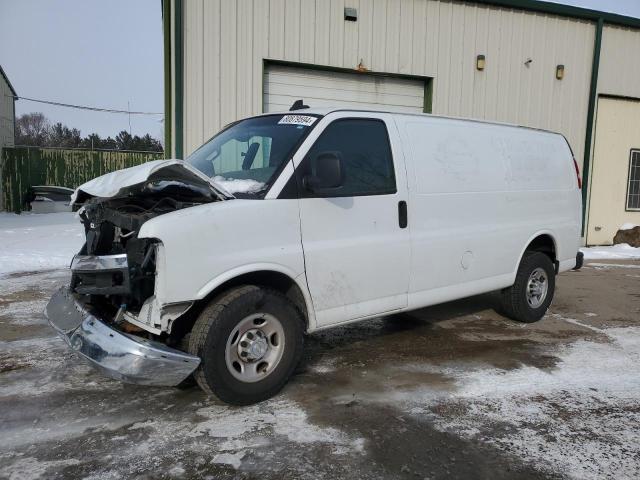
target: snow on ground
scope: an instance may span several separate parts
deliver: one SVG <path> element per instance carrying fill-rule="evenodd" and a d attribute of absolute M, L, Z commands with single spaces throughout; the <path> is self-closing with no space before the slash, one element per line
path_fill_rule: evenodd
<path fill-rule="evenodd" d="M 585 260 L 600 259 L 640 259 L 640 248 L 631 247 L 630 245 L 626 244 L 616 244 L 618 245 L 606 246 L 587 247 L 579 249 L 584 253 Z"/>
<path fill-rule="evenodd" d="M 625 223 L 621 226 L 620 226 L 619 230 L 629 230 L 638 226 L 640 226 L 639 225 L 631 223 Z"/>
<path fill-rule="evenodd" d="M 72 258 L 80 249 L 84 240 L 83 228 L 75 213 L 67 212 L 42 214 L 23 213 L 19 215 L 10 213 L 0 213 L 0 275 L 14 272 L 39 270 L 65 267 L 69 265 Z"/>
<path fill-rule="evenodd" d="M 601 329 L 584 325 L 576 320 L 552 314 L 554 319 L 584 326 L 597 332 L 601 338 L 594 341 L 581 340 L 563 347 L 557 352 L 559 363 L 549 370 L 526 366 L 512 370 L 484 368 L 472 369 L 443 368 L 443 372 L 456 379 L 456 392 L 435 399 L 432 392 L 410 396 L 404 405 L 411 413 L 429 418 L 442 430 L 459 435 L 472 441 L 489 443 L 532 464 L 545 467 L 551 472 L 577 479 L 610 478 L 615 471 L 615 478 L 638 478 L 640 468 L 637 462 L 638 449 L 634 447 L 640 444 L 640 411 L 637 406 L 640 395 L 640 379 L 637 372 L 640 361 L 640 327 Z M 441 414 L 439 406 L 446 404 L 455 415 Z"/>

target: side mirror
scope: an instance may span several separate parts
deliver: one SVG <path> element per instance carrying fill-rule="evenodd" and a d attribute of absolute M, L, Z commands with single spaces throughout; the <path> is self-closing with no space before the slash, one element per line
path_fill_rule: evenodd
<path fill-rule="evenodd" d="M 306 189 L 313 192 L 322 190 L 339 188 L 343 183 L 344 179 L 343 161 L 340 152 L 334 151 L 326 151 L 319 154 L 311 160 L 311 174 L 307 175 L 303 178 L 303 184 Z"/>

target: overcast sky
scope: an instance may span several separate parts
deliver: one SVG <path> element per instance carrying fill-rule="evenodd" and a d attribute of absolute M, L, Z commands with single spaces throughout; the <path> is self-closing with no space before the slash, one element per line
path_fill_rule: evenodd
<path fill-rule="evenodd" d="M 0 62 L 19 95 L 61 102 L 126 110 L 129 101 L 131 110 L 163 112 L 163 62 L 161 8 L 161 0 L 0 0 Z M 83 135 L 96 132 L 103 136 L 115 136 L 120 130 L 129 130 L 129 115 L 86 112 L 38 104 L 21 100 L 16 103 L 17 114 L 41 110 L 54 122 L 59 121 L 80 129 Z M 640 17 L 640 0 L 556 0 L 557 3 L 565 3 L 632 16 Z M 159 139 L 162 131 L 161 116 L 143 117 L 131 116 L 131 129 L 134 134 L 149 133 Z"/>
<path fill-rule="evenodd" d="M 126 110 L 130 101 L 130 110 L 163 112 L 163 50 L 161 0 L 0 0 L 0 62 L 18 95 L 61 102 Z M 121 130 L 129 130 L 129 115 L 89 112 L 50 106 L 19 100 L 16 104 L 16 114 L 41 110 L 53 122 L 59 121 L 80 129 L 83 135 L 96 132 L 103 136 L 114 136 Z M 158 139 L 162 131 L 162 115 L 149 117 L 131 116 L 131 129 L 134 134 L 149 133 Z"/>

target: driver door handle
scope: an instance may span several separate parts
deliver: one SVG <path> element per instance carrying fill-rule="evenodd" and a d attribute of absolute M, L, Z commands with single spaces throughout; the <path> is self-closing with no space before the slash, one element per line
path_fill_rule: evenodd
<path fill-rule="evenodd" d="M 408 218 L 407 205 L 406 201 L 399 201 L 398 204 L 398 217 L 399 227 L 402 229 L 406 228 L 408 224 Z"/>

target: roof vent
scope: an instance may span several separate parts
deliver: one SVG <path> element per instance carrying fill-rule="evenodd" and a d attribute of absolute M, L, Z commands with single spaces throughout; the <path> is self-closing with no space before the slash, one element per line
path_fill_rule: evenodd
<path fill-rule="evenodd" d="M 309 106 L 304 104 L 302 99 L 298 99 L 300 100 L 296 100 L 290 108 L 289 111 L 293 111 L 298 110 L 305 109 L 309 108 Z"/>

